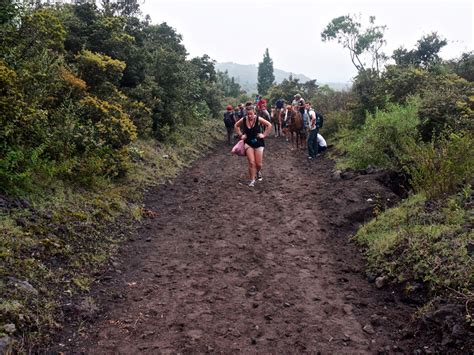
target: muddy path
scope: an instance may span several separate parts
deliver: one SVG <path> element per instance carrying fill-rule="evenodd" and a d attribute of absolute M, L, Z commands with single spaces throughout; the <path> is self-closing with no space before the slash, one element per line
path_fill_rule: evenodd
<path fill-rule="evenodd" d="M 413 348 L 407 340 L 401 340 L 402 331 L 413 311 L 412 306 L 400 302 L 395 293 L 385 289 L 379 290 L 367 280 L 361 253 L 348 237 L 362 220 L 369 217 L 375 203 L 390 203 L 398 198 L 379 182 L 377 174 L 353 176 L 349 179 L 334 179 L 332 161 L 319 157 L 314 161 L 306 161 L 305 151 L 290 152 L 288 144 L 282 139 L 268 138 L 263 171 L 264 181 L 251 188 L 247 187 L 246 160 L 228 153 L 229 148 L 223 144 L 176 179 L 173 184 L 150 191 L 146 200 L 148 216 L 138 232 L 115 259 L 108 272 L 97 281 L 92 294 L 99 311 L 93 312 L 87 321 L 71 326 L 53 350 L 69 353 L 159 353 L 164 354 L 187 353 L 345 353 L 408 352 Z"/>

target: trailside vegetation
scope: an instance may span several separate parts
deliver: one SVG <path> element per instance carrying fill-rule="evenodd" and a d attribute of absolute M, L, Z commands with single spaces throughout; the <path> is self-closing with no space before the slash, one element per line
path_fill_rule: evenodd
<path fill-rule="evenodd" d="M 164 182 L 207 150 L 220 135 L 220 120 L 211 119 L 219 115 L 224 96 L 240 96 L 240 87 L 225 73 L 216 73 L 213 60 L 206 55 L 189 59 L 180 34 L 166 23 L 152 24 L 148 17 L 141 17 L 137 1 L 111 3 L 106 1 L 101 8 L 89 3 L 62 6 L 28 5 L 15 1 L 3 1 L 0 7 L 0 326 L 1 352 L 11 350 L 26 354 L 48 341 L 74 311 L 72 299 L 78 298 L 91 305 L 87 295 L 90 286 L 123 240 L 127 239 L 134 223 L 142 218 L 141 194 L 147 186 Z"/>
<path fill-rule="evenodd" d="M 397 207 L 381 212 L 377 205 L 374 209 L 375 219 L 360 228 L 354 238 L 366 248 L 369 276 L 391 280 L 400 285 L 408 298 L 421 294 L 423 298 L 423 305 L 417 315 L 423 326 L 436 328 L 441 346 L 461 349 L 473 328 L 474 283 L 472 214 L 474 210 L 472 186 L 474 182 L 474 110 L 473 53 L 465 53 L 458 59 L 443 62 L 438 53 L 448 42 L 435 32 L 422 37 L 411 51 L 401 47 L 392 54 L 395 64 L 388 64 L 383 68 L 377 65 L 369 67 L 360 59 L 365 50 L 370 52 L 373 64 L 381 49 L 376 45 L 383 43 L 383 27 L 375 27 L 371 19 L 368 31 L 361 31 L 361 25 L 348 15 L 332 20 L 321 35 L 324 40 L 337 40 L 351 52 L 351 59 L 358 70 L 351 91 L 346 94 L 344 107 L 326 112 L 326 125 L 322 131 L 337 148 L 338 167 L 364 171 L 367 167 L 387 169 L 407 178 L 411 195 Z M 436 317 L 443 312 L 458 321 L 443 322 Z"/>
<path fill-rule="evenodd" d="M 165 23 L 154 25 L 148 19 L 129 15 L 136 12 L 133 7 L 126 11 L 107 7 L 99 9 L 93 4 L 33 8 L 13 2 L 1 9 L 0 78 L 1 85 L 0 124 L 0 192 L 17 194 L 34 189 L 39 184 L 48 185 L 51 180 L 61 179 L 90 184 L 94 178 L 111 178 L 123 176 L 127 173 L 130 156 L 127 151 L 130 143 L 139 138 L 153 137 L 164 142 L 181 126 L 219 115 L 224 95 L 237 96 L 235 84 L 229 89 L 221 83 L 229 79 L 226 73 L 216 74 L 213 61 L 206 55 L 189 59 L 181 37 L 174 29 Z"/>

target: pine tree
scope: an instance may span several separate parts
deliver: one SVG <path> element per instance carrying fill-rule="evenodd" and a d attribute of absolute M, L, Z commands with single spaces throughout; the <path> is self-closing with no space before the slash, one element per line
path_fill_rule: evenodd
<path fill-rule="evenodd" d="M 267 48 L 265 52 L 263 58 L 263 62 L 259 63 L 258 70 L 258 83 L 257 85 L 259 95 L 266 95 L 269 89 L 273 84 L 275 79 L 272 59 L 270 58 L 268 48 Z"/>

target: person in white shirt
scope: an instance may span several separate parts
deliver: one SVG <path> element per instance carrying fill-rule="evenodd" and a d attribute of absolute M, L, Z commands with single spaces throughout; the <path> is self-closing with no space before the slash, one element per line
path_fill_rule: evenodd
<path fill-rule="evenodd" d="M 327 149 L 327 144 L 325 140 L 321 134 L 317 133 L 317 137 L 318 153 L 317 153 L 318 155 L 323 152 Z"/>

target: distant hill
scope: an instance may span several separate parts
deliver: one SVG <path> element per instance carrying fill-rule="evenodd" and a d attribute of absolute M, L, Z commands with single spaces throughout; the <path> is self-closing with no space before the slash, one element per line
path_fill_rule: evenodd
<path fill-rule="evenodd" d="M 227 70 L 229 76 L 234 77 L 237 83 L 239 83 L 243 89 L 250 93 L 254 93 L 257 92 L 257 83 L 258 67 L 252 64 L 248 65 L 244 65 L 230 62 L 224 63 L 215 63 L 215 69 L 223 72 Z M 284 79 L 288 79 L 291 74 L 293 78 L 299 79 L 301 84 L 312 79 L 302 74 L 297 74 L 289 72 L 276 68 L 274 68 L 275 81 L 280 84 Z M 350 83 L 326 83 L 316 82 L 320 85 L 327 85 L 335 90 L 346 90 L 350 87 Z"/>

